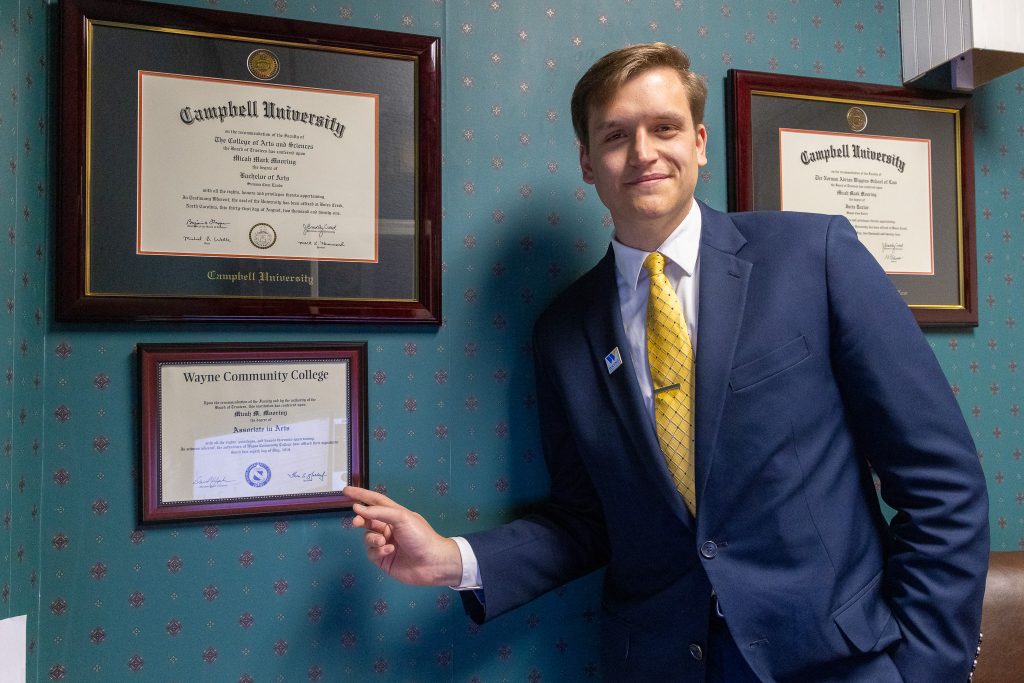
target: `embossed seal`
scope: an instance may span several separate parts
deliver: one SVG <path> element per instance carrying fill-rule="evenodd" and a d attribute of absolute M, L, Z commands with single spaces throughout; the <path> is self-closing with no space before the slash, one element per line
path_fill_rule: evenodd
<path fill-rule="evenodd" d="M 861 132 L 867 127 L 867 114 L 862 108 L 854 106 L 849 109 L 846 116 L 847 122 L 851 130 L 855 132 Z"/>
<path fill-rule="evenodd" d="M 250 241 L 256 248 L 263 249 L 268 249 L 273 246 L 276 242 L 277 237 L 276 232 L 272 226 L 266 223 L 256 223 L 250 230 L 249 237 Z"/>
<path fill-rule="evenodd" d="M 245 472 L 245 480 L 250 486 L 258 488 L 266 485 L 271 480 L 271 469 L 265 463 L 259 462 L 255 462 L 248 466 Z"/>
<path fill-rule="evenodd" d="M 247 59 L 247 67 L 252 76 L 260 80 L 271 80 L 278 75 L 280 68 L 280 61 L 274 53 L 264 48 L 254 50 L 250 53 Z"/>

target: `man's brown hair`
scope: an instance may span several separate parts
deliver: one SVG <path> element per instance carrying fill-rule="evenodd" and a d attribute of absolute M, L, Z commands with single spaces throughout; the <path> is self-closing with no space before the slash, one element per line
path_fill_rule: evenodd
<path fill-rule="evenodd" d="M 626 81 L 644 71 L 660 67 L 667 67 L 676 71 L 687 93 L 694 125 L 702 124 L 707 92 L 707 87 L 704 79 L 690 70 L 690 61 L 687 55 L 677 48 L 660 42 L 628 46 L 606 54 L 591 66 L 576 84 L 571 101 L 571 116 L 576 135 L 585 150 L 589 148 L 589 116 L 591 108 L 604 105 Z"/>

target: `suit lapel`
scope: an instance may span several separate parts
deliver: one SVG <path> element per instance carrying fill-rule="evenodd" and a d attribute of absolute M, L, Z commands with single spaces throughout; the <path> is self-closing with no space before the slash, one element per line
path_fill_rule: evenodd
<path fill-rule="evenodd" d="M 735 255 L 746 242 L 728 215 L 713 210 L 701 203 L 702 223 L 697 354 L 696 359 L 696 422 L 697 432 L 695 440 L 698 502 L 699 507 L 711 471 L 734 354 L 743 316 L 748 282 L 752 264 Z"/>
<path fill-rule="evenodd" d="M 660 492 L 684 522 L 691 525 L 692 519 L 668 472 L 651 418 L 647 413 L 634 371 L 633 361 L 625 335 L 619 300 L 613 250 L 609 247 L 608 252 L 596 268 L 601 272 L 597 281 L 605 283 L 603 287 L 596 287 L 586 305 L 584 324 L 593 362 L 599 366 L 595 370 L 605 390 L 611 406 L 627 433 L 628 439 L 626 443 L 632 446 L 629 456 L 639 461 L 636 465 L 647 477 L 653 487 Z M 623 365 L 609 374 L 603 358 L 616 347 L 620 350 Z"/>

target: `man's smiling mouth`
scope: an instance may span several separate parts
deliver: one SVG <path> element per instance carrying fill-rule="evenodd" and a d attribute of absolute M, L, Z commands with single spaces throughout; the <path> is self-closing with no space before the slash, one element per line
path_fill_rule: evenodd
<path fill-rule="evenodd" d="M 637 186 L 656 181 L 665 179 L 669 177 L 667 174 L 647 174 L 628 182 L 627 184 Z"/>

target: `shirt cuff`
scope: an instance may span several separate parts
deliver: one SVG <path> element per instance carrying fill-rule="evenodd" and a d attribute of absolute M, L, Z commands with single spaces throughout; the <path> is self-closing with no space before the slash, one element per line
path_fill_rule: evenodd
<path fill-rule="evenodd" d="M 482 580 L 477 559 L 471 546 L 465 538 L 456 536 L 451 538 L 458 546 L 461 555 L 462 565 L 462 575 L 460 585 L 450 587 L 458 591 L 469 590 L 478 590 L 482 589 Z"/>

